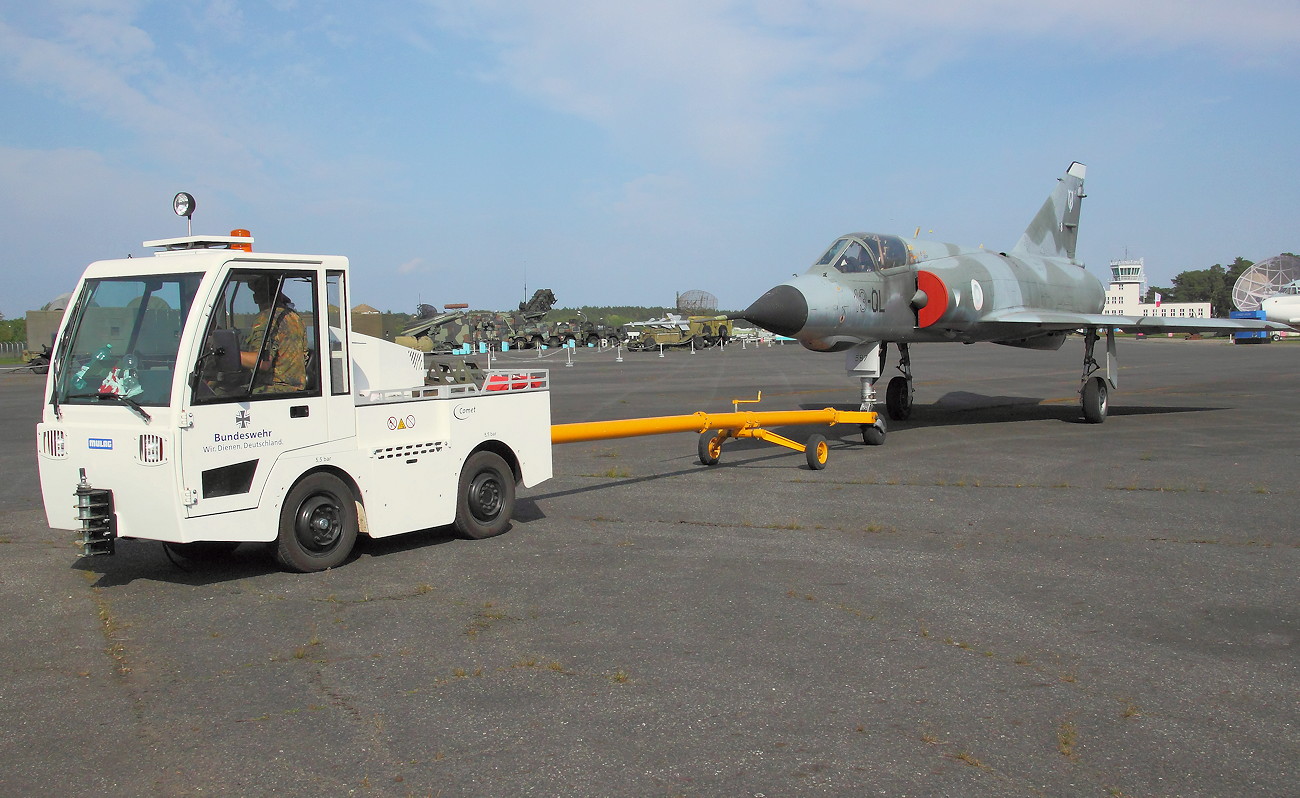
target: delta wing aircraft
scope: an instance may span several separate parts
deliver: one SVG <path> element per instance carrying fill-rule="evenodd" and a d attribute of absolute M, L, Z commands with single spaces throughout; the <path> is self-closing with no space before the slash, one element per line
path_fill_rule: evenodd
<path fill-rule="evenodd" d="M 1080 395 L 1083 416 L 1088 422 L 1101 423 L 1108 413 L 1108 391 L 1117 387 L 1116 332 L 1287 330 L 1286 326 L 1269 321 L 1103 315 L 1105 290 L 1075 257 L 1086 167 L 1076 162 L 1070 166 L 1013 249 L 1004 252 L 890 235 L 852 232 L 837 239 L 807 272 L 769 290 L 737 316 L 777 334 L 794 338 L 807 349 L 820 352 L 847 352 L 846 369 L 861 380 L 861 410 L 873 411 L 876 404 L 875 384 L 883 372 L 888 343 L 897 346 L 899 375 L 889 381 L 885 395 L 888 417 L 898 420 L 909 418 L 914 397 L 909 345 L 927 342 L 989 342 L 1032 349 L 1059 350 L 1070 331 L 1082 331 L 1085 343 Z M 886 430 L 883 413 L 875 425 L 862 428 L 865 444 L 883 444 Z M 1104 368 L 1093 354 L 1101 336 L 1106 338 Z"/>

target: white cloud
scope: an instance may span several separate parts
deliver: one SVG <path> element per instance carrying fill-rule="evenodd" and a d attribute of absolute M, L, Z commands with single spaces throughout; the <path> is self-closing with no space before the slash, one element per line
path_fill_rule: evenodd
<path fill-rule="evenodd" d="M 430 270 L 425 264 L 425 259 L 417 257 L 400 264 L 396 269 L 397 273 L 403 275 L 426 272 Z"/>
<path fill-rule="evenodd" d="M 594 122 L 635 145 L 685 144 L 707 161 L 739 168 L 771 156 L 780 140 L 801 128 L 809 116 L 848 96 L 854 105 L 889 80 L 916 78 L 979 48 L 1058 47 L 1064 59 L 1078 57 L 1082 48 L 1119 58 L 1142 55 L 1136 48 L 1189 49 L 1246 64 L 1300 45 L 1300 7 L 1289 0 L 1094 0 L 1088 3 L 1060 0 L 808 0 L 796 3 L 783 0 L 667 0 L 650 4 L 483 0 L 471 4 L 432 0 L 440 25 L 488 44 L 494 61 L 485 74 L 556 109 Z"/>

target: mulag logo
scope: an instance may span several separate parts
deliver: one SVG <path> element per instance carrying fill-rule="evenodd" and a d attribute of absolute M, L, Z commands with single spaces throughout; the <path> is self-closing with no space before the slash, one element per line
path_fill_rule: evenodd
<path fill-rule="evenodd" d="M 88 438 L 88 448 L 92 450 L 113 450 L 113 440 L 105 438 Z"/>

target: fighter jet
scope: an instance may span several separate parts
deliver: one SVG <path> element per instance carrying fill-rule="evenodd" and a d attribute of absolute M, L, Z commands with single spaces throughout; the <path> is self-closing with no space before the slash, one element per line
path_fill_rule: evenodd
<path fill-rule="evenodd" d="M 1105 289 L 1075 256 L 1086 166 L 1072 163 L 1016 244 L 1009 252 L 890 235 L 855 233 L 840 236 L 805 273 L 771 289 L 736 316 L 780 335 L 794 338 L 807 349 L 820 352 L 846 352 L 846 370 L 861 380 L 861 410 L 874 411 L 877 399 L 875 386 L 883 371 L 888 343 L 897 346 L 899 375 L 888 381 L 885 404 L 889 418 L 900 420 L 910 417 L 914 397 L 909 345 L 927 342 L 988 342 L 1033 349 L 1058 350 L 1072 331 L 1083 332 L 1085 346 L 1079 394 L 1084 419 L 1097 424 L 1107 416 L 1109 391 L 1117 386 L 1116 330 L 1147 333 L 1174 330 L 1186 332 L 1289 329 L 1283 325 L 1261 320 L 1141 317 L 1104 315 Z M 879 414 L 877 424 L 862 428 L 865 444 L 883 444 L 886 430 L 885 414 Z M 1104 368 L 1093 354 L 1102 335 L 1106 340 Z"/>

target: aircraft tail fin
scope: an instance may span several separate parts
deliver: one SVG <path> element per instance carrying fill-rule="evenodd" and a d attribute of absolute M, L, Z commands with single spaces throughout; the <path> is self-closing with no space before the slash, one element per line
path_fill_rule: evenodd
<path fill-rule="evenodd" d="M 1075 260 L 1081 201 L 1085 195 L 1082 190 L 1087 167 L 1083 164 L 1074 161 L 1042 206 L 1014 248 L 1014 252 L 1030 255 L 1053 257 L 1064 257 Z"/>

